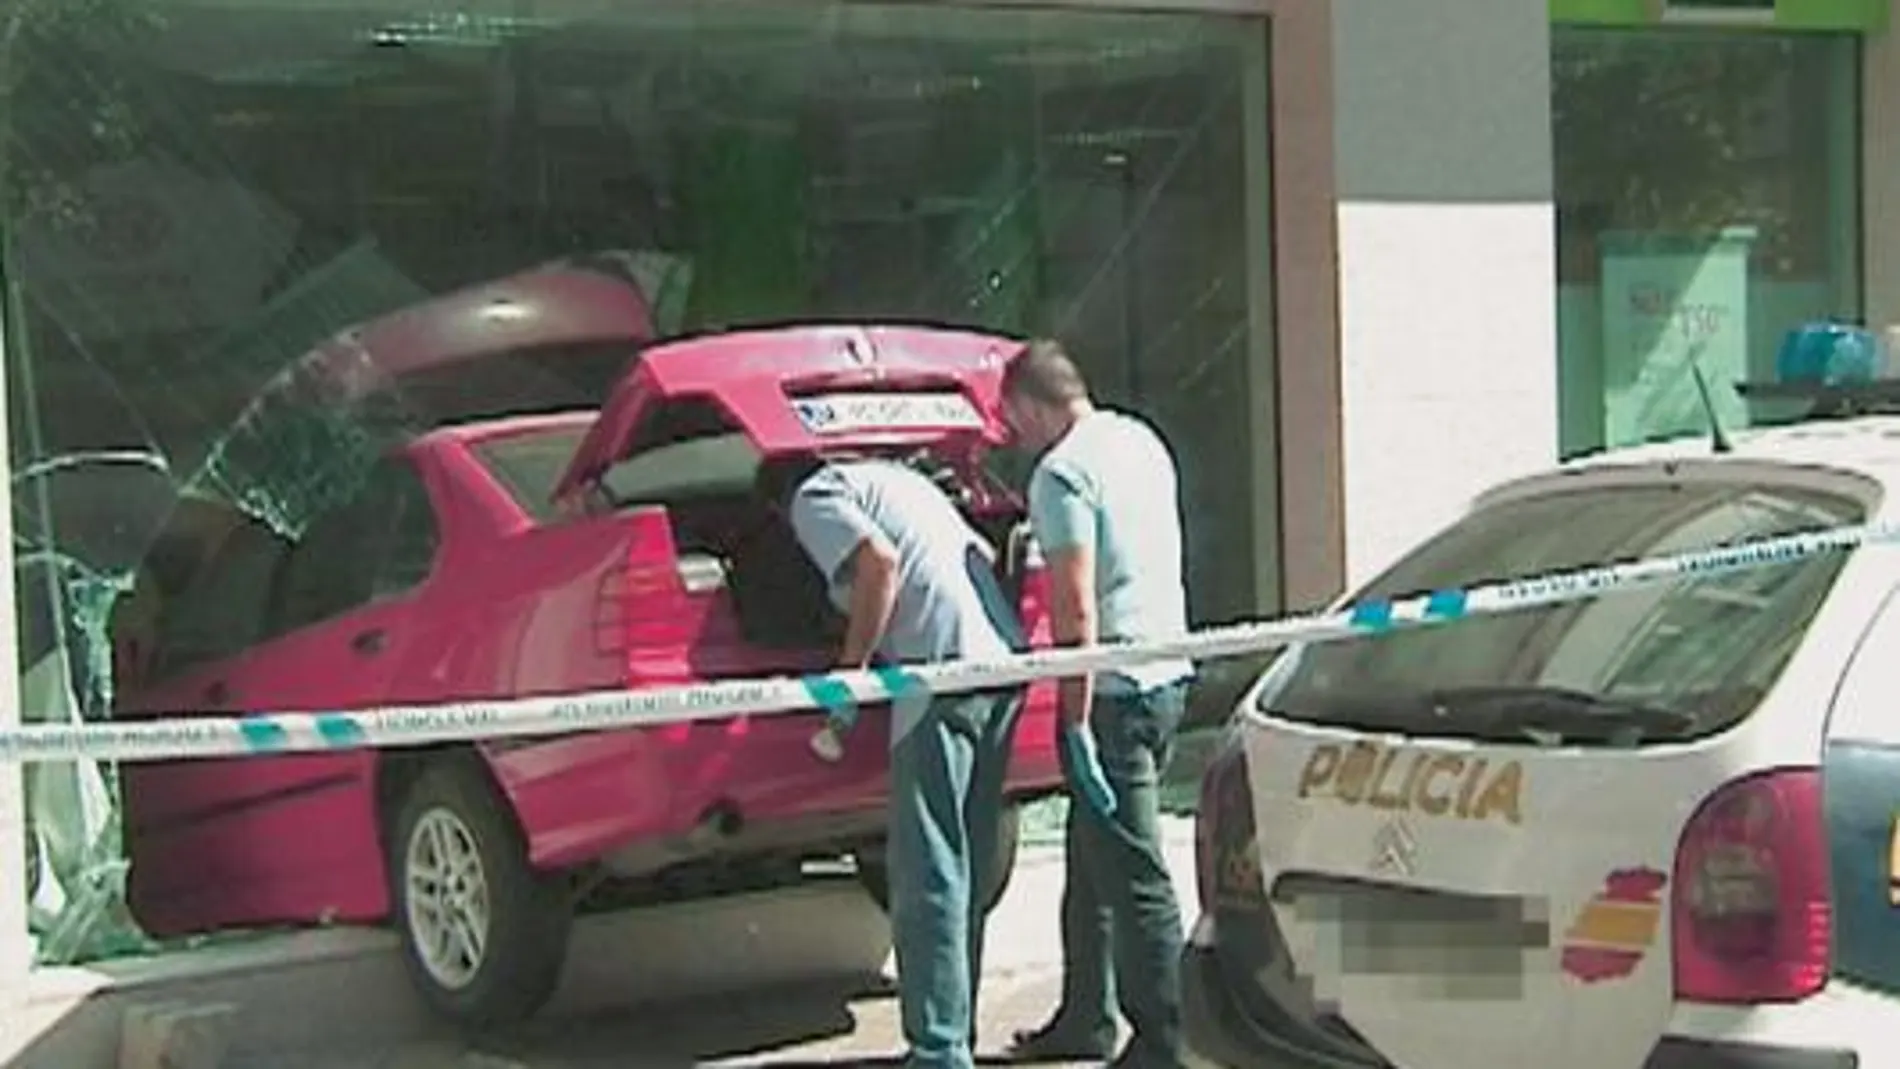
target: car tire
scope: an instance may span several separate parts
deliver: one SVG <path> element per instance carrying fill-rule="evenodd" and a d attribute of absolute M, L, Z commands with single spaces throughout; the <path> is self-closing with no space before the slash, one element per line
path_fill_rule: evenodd
<path fill-rule="evenodd" d="M 999 814 L 993 857 L 992 880 L 979 893 L 985 914 L 994 911 L 1009 887 L 1019 848 L 1021 815 L 1020 806 L 1008 805 Z M 880 842 L 875 847 L 859 851 L 855 856 L 858 878 L 865 891 L 882 910 L 889 914 L 889 872 L 884 845 Z"/>
<path fill-rule="evenodd" d="M 574 911 L 564 880 L 534 871 L 527 862 L 524 838 L 509 810 L 479 765 L 465 758 L 447 758 L 424 767 L 396 808 L 389 838 L 392 908 L 409 972 L 420 993 L 437 1013 L 477 1034 L 522 1021 L 536 1013 L 553 994 L 565 961 Z"/>

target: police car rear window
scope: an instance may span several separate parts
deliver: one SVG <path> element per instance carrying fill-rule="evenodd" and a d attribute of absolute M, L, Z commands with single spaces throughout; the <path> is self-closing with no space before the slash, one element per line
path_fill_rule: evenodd
<path fill-rule="evenodd" d="M 1749 714 L 1781 673 L 1818 612 L 1847 557 L 1834 552 L 1789 564 L 1605 594 L 1593 599 L 1292 651 L 1291 660 L 1259 697 L 1263 709 L 1283 718 L 1370 730 L 1516 741 L 1547 736 L 1571 745 L 1679 742 L 1724 730 Z M 1861 522 L 1866 510 L 1858 500 L 1804 488 L 1727 484 L 1662 484 L 1578 489 L 1501 503 L 1479 510 L 1414 552 L 1359 594 L 1359 599 L 1391 598 Z"/>

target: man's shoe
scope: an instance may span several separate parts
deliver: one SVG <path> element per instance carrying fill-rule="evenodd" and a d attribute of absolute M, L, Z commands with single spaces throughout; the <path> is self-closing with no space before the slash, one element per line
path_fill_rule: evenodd
<path fill-rule="evenodd" d="M 1052 1021 L 1037 1029 L 1016 1032 L 1006 1054 L 1011 1061 L 1023 1063 L 1082 1061 L 1105 1061 L 1113 1051 L 1113 1036 L 1092 1035 L 1081 1029 L 1067 1026 L 1058 1021 Z"/>

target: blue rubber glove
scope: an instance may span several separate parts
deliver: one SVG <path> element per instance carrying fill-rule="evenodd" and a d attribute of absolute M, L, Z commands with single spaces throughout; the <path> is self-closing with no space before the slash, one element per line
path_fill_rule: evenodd
<path fill-rule="evenodd" d="M 1061 765 L 1073 793 L 1103 818 L 1112 818 L 1118 806 L 1100 761 L 1092 734 L 1064 722 L 1058 729 L 1058 742 Z"/>
<path fill-rule="evenodd" d="M 822 728 L 811 737 L 810 744 L 813 753 L 826 763 L 834 763 L 842 759 L 844 740 L 856 722 L 856 709 L 832 711 L 827 717 Z"/>
<path fill-rule="evenodd" d="M 854 696 L 848 687 L 833 679 L 823 676 L 815 676 L 804 679 L 805 688 L 825 710 L 824 725 L 811 738 L 809 744 L 814 754 L 827 763 L 835 763 L 843 757 L 843 741 L 855 724 L 858 716 L 858 708 Z"/>

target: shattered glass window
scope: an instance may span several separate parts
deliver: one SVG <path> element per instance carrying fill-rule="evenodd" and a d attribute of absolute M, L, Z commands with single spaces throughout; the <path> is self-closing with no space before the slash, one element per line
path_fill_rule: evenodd
<path fill-rule="evenodd" d="M 364 493 L 376 464 L 419 434 L 451 424 L 597 407 L 652 339 L 803 320 L 925 323 L 1064 338 L 1104 401 L 1149 417 L 1170 440 L 1182 470 L 1192 616 L 1202 623 L 1253 615 L 1276 562 L 1258 559 L 1257 495 L 1274 493 L 1275 443 L 1249 437 L 1258 394 L 1270 387 L 1271 342 L 1253 305 L 1270 291 L 1265 21 L 1222 16 L 905 4 L 534 0 L 444 8 L 379 0 L 334 5 L 195 0 L 16 0 L 0 5 L 0 248 L 15 526 L 24 703 L 30 718 L 65 721 L 143 715 L 165 684 L 203 678 L 273 642 L 272 604 L 301 540 Z M 84 763 L 31 767 L 34 926 L 43 961 L 75 961 L 152 946 L 124 903 L 127 851 L 117 827 L 118 769 Z M 432 543 L 417 526 L 387 532 L 390 574 L 414 578 Z M 536 455 L 516 474 L 538 492 L 565 458 Z M 311 584 L 352 604 L 363 594 L 354 571 Z M 245 708 L 273 708 L 286 691 L 252 682 Z M 741 479 L 750 460 L 737 450 L 717 461 Z"/>

